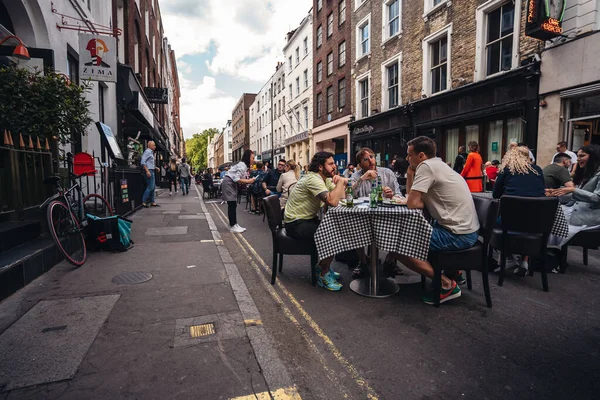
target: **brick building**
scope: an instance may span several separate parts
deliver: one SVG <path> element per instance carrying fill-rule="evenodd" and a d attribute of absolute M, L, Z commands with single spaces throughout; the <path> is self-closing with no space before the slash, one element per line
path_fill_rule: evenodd
<path fill-rule="evenodd" d="M 351 50 L 352 29 L 352 16 L 354 8 L 354 0 L 313 0 L 313 7 L 313 114 L 314 118 L 312 134 L 313 154 L 318 151 L 329 151 L 335 154 L 337 165 L 345 166 L 349 157 L 348 150 L 350 139 L 348 128 L 348 124 L 351 120 L 351 87 L 353 83 L 351 72 L 354 56 Z"/>
<path fill-rule="evenodd" d="M 256 98 L 256 94 L 252 94 L 244 93 L 232 111 L 232 162 L 237 162 L 241 160 L 244 150 L 249 149 L 250 142 L 249 139 L 249 108 Z"/>
<path fill-rule="evenodd" d="M 395 154 L 403 156 L 406 150 L 406 141 L 417 135 L 428 135 L 437 139 L 440 157 L 453 163 L 459 145 L 474 140 L 479 142 L 483 159 L 500 159 L 511 140 L 524 141 L 534 147 L 537 140 L 537 115 L 539 64 L 533 55 L 541 51 L 540 42 L 524 36 L 525 0 L 468 0 L 464 1 L 434 0 L 413 1 L 399 0 L 380 1 L 356 0 L 352 5 L 355 9 L 352 15 L 353 34 L 351 47 L 355 54 L 352 105 L 356 121 L 350 124 L 353 150 L 363 146 L 373 147 L 381 164 L 385 166 Z"/>

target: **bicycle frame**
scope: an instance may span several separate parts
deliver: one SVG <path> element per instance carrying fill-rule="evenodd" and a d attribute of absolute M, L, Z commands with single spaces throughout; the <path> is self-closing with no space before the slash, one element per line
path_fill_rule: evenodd
<path fill-rule="evenodd" d="M 87 226 L 87 219 L 84 214 L 83 200 L 82 191 L 80 186 L 78 182 L 72 179 L 73 184 L 70 188 L 65 191 L 58 182 L 56 188 L 57 192 L 41 204 L 39 208 L 42 209 L 46 207 L 50 202 L 57 199 L 67 206 L 68 210 L 73 213 L 82 227 Z M 72 195 L 75 190 L 78 192 L 78 208 L 77 213 L 73 212 L 72 202 L 69 199 Z"/>

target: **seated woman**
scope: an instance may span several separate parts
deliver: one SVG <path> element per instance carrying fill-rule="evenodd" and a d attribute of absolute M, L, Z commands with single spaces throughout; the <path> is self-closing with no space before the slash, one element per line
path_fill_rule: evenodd
<path fill-rule="evenodd" d="M 496 179 L 493 190 L 493 197 L 497 199 L 504 195 L 510 195 L 528 197 L 541 197 L 545 196 L 545 183 L 542 170 L 539 166 L 533 165 L 530 159 L 528 149 L 524 147 L 515 147 L 506 153 L 499 168 L 500 172 Z M 520 276 L 525 276 L 527 272 L 529 258 L 526 256 L 522 258 L 519 266 L 514 270 L 514 274 Z"/>
<path fill-rule="evenodd" d="M 567 242 L 577 233 L 582 230 L 596 229 L 600 228 L 600 145 L 589 145 L 583 147 L 578 151 L 577 156 L 578 161 L 573 180 L 575 186 L 556 189 L 549 189 L 545 191 L 548 196 L 566 196 L 569 201 L 563 208 L 569 227 L 569 233 L 567 238 L 563 238 L 551 237 L 549 245 L 562 247 Z"/>
<path fill-rule="evenodd" d="M 285 172 L 280 177 L 277 184 L 276 188 L 277 192 L 281 193 L 280 202 L 281 209 L 284 209 L 289 195 L 289 190 L 290 186 L 296 183 L 300 177 L 300 168 L 294 160 L 288 160 L 286 163 Z"/>

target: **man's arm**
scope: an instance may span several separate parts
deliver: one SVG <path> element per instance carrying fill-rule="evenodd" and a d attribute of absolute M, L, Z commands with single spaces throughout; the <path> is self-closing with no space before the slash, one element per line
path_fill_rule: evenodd
<path fill-rule="evenodd" d="M 412 190 L 409 194 L 407 198 L 407 205 L 409 209 L 424 209 L 425 207 L 422 197 L 423 193 L 419 191 L 415 190 Z"/>
<path fill-rule="evenodd" d="M 317 198 L 322 201 L 327 205 L 333 207 L 337 206 L 339 202 L 345 195 L 345 190 L 347 183 L 347 179 L 340 177 L 336 175 L 333 179 L 335 184 L 335 188 L 331 191 L 326 192 L 322 192 L 317 195 Z"/>

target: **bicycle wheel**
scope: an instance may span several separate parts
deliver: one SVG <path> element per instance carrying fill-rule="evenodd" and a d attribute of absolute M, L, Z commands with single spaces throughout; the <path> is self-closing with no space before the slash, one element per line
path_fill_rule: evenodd
<path fill-rule="evenodd" d="M 77 220 L 73 214 L 64 203 L 55 200 L 48 205 L 47 212 L 47 216 L 50 233 L 58 248 L 63 254 L 68 262 L 76 266 L 80 266 L 84 264 L 86 260 L 87 254 L 86 246 L 82 230 Z"/>
<path fill-rule="evenodd" d="M 92 193 L 87 195 L 83 200 L 84 212 L 84 218 L 86 213 L 101 218 L 112 216 L 114 215 L 112 208 L 106 199 L 100 195 Z"/>

